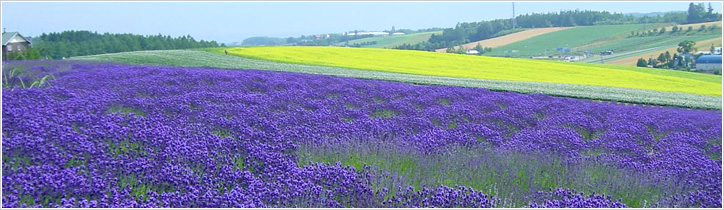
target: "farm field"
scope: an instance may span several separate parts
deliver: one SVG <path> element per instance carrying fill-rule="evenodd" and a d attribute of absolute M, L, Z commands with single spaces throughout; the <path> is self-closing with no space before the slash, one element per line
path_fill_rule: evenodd
<path fill-rule="evenodd" d="M 435 32 L 426 32 L 410 34 L 391 36 L 371 37 L 349 41 L 349 45 L 360 44 L 367 42 L 376 42 L 376 44 L 368 45 L 363 45 L 362 48 L 392 48 L 400 45 L 407 44 L 415 44 L 420 43 L 426 41 L 434 34 L 441 34 L 441 31 L 437 31 Z M 345 45 L 344 41 L 336 44 L 338 46 L 343 46 Z"/>
<path fill-rule="evenodd" d="M 722 102 L 721 97 L 693 94 L 688 94 L 664 91 L 656 91 L 637 89 L 597 86 L 513 81 L 446 77 L 374 71 L 345 68 L 283 63 L 251 59 L 234 56 L 224 56 L 216 53 L 186 50 L 169 50 L 167 51 L 154 51 L 119 53 L 77 57 L 72 59 L 106 62 L 118 62 L 136 64 L 167 65 L 190 67 L 247 68 L 331 75 L 347 77 L 405 82 L 407 83 L 441 85 L 483 88 L 504 91 L 513 91 L 521 93 L 541 93 L 551 95 L 612 101 L 657 105 L 666 105 L 697 108 L 720 109 Z M 721 84 L 721 77 L 694 73 L 669 70 L 656 71 L 645 68 L 634 68 L 610 65 L 600 65 L 607 68 L 640 71 L 644 73 L 687 78 L 712 83 Z"/>
<path fill-rule="evenodd" d="M 576 47 L 584 46 L 596 42 L 604 41 L 608 39 L 612 39 L 617 36 L 626 35 L 632 31 L 648 27 L 650 25 L 644 24 L 631 24 L 629 25 L 613 25 L 591 26 L 586 26 L 574 27 L 570 29 L 552 32 L 495 48 L 489 54 L 495 56 L 527 57 L 532 56 L 538 56 L 546 54 L 551 54 L 555 52 L 557 48 L 566 47 L 572 49 Z M 517 53 L 507 53 L 512 50 L 517 50 Z"/>
<path fill-rule="evenodd" d="M 651 58 L 655 58 L 659 56 L 659 54 L 664 53 L 668 51 L 672 53 L 676 52 L 678 43 L 669 45 L 666 47 L 652 48 L 656 51 L 647 50 L 642 53 L 630 54 L 623 56 L 611 57 L 613 58 L 604 63 L 612 64 L 630 66 L 636 66 L 636 63 L 639 58 L 644 58 L 646 59 Z M 721 47 L 722 43 L 722 38 L 721 33 L 718 37 L 710 39 L 704 40 L 691 40 L 697 42 L 696 47 L 701 50 L 708 49 L 712 45 L 716 46 Z"/>
<path fill-rule="evenodd" d="M 446 54 L 416 51 L 375 49 L 342 48 L 338 47 L 250 47 L 248 48 L 229 48 L 229 54 L 255 59 L 260 59 L 281 62 L 349 68 L 378 71 L 448 77 L 533 82 L 602 86 L 676 92 L 682 93 L 717 96 L 721 96 L 721 84 L 699 81 L 686 78 L 660 75 L 617 69 L 611 69 L 596 67 L 585 67 L 569 68 L 572 66 L 563 63 L 545 62 L 531 60 Z M 210 50 L 216 52 L 224 51 L 220 48 Z"/>
<path fill-rule="evenodd" d="M 538 28 L 528 29 L 523 31 L 510 34 L 503 36 L 469 43 L 461 46 L 466 48 L 471 49 L 475 47 L 479 44 L 484 47 L 492 47 L 494 48 L 510 44 L 531 38 L 537 36 L 548 33 L 563 30 L 571 28 L 569 27 L 553 27 L 549 28 Z M 437 49 L 436 52 L 446 52 L 446 47 L 441 49 Z"/>
<path fill-rule="evenodd" d="M 298 73 L 202 67 L 173 67 L 66 61 L 59 63 L 10 63 L 3 66 L 24 67 L 21 71 L 36 76 L 55 75 L 50 85 L 39 88 L 21 88 L 18 77 L 12 77 L 3 88 L 3 207 L 445 207 L 721 207 L 721 111 L 658 107 L 629 106 L 536 94 L 491 91 L 487 89 L 422 85 Z"/>
<path fill-rule="evenodd" d="M 637 59 L 644 55 L 648 56 L 650 53 L 669 50 L 671 53 L 675 52 L 675 47 L 681 42 L 687 40 L 698 42 L 703 42 L 696 46 L 703 50 L 707 50 L 710 45 L 720 46 L 722 41 L 716 42 L 716 40 L 721 40 L 722 35 L 720 29 L 713 31 L 698 32 L 696 29 L 691 32 L 680 32 L 673 34 L 669 33 L 652 36 L 636 37 L 622 37 L 614 40 L 610 40 L 581 48 L 578 49 L 585 49 L 594 52 L 599 52 L 608 50 L 612 50 L 617 53 L 610 56 L 606 56 L 605 60 L 613 61 L 621 59 L 630 59 L 634 57 Z M 582 61 L 584 62 L 599 62 L 600 57 L 594 56 L 590 58 Z M 695 24 L 709 26 L 718 24 L 713 23 L 711 24 Z M 682 28 L 687 25 L 681 25 Z"/>

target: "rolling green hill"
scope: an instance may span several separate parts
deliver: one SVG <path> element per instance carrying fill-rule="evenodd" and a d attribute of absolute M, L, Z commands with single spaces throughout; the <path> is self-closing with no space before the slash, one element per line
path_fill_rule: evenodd
<path fill-rule="evenodd" d="M 498 56 L 526 57 L 533 56 L 539 56 L 554 53 L 557 48 L 561 47 L 574 48 L 584 46 L 596 42 L 600 42 L 618 36 L 626 35 L 632 31 L 648 26 L 645 24 L 633 24 L 631 25 L 613 25 L 591 26 L 582 26 L 548 33 L 528 39 L 492 49 L 494 50 L 489 55 Z M 508 53 L 513 50 L 517 50 L 517 53 Z"/>
<path fill-rule="evenodd" d="M 644 55 L 648 56 L 651 53 L 676 47 L 681 41 L 690 40 L 698 42 L 718 38 L 722 36 L 721 30 L 722 22 L 710 22 L 687 25 L 677 25 L 681 30 L 676 33 L 672 33 L 672 27 L 676 24 L 665 24 L 661 23 L 651 24 L 620 25 L 584 26 L 548 33 L 495 48 L 486 55 L 510 57 L 524 57 L 566 54 L 561 52 L 557 52 L 555 48 L 570 48 L 574 55 L 581 55 L 587 51 L 595 55 L 577 62 L 593 63 L 602 62 L 598 52 L 613 50 L 615 54 L 604 57 L 604 62 L 620 65 L 620 62 L 611 62 L 616 60 L 629 59 L 633 57 L 638 58 Z M 632 33 L 646 33 L 653 29 L 659 29 L 666 26 L 667 32 L 651 35 L 632 36 Z M 699 31 L 700 25 L 718 27 L 720 29 Z M 692 31 L 687 31 L 688 26 L 692 26 Z M 636 61 L 632 63 L 627 65 L 634 65 Z"/>
<path fill-rule="evenodd" d="M 364 45 L 361 47 L 368 48 L 392 48 L 404 44 L 415 44 L 423 42 L 428 40 L 432 34 L 441 34 L 441 31 L 434 32 L 426 32 L 410 34 L 393 36 L 387 36 L 371 37 L 349 41 L 349 45 L 360 44 L 367 42 L 376 42 L 376 44 L 368 45 Z M 342 42 L 335 44 L 338 46 L 344 46 L 346 42 Z"/>

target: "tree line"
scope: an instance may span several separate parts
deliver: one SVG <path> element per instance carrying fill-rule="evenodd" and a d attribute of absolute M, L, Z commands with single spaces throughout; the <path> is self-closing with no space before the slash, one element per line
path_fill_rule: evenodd
<path fill-rule="evenodd" d="M 31 41 L 33 50 L 37 50 L 40 57 L 57 58 L 121 52 L 149 50 L 165 50 L 216 47 L 223 46 L 214 41 L 206 41 L 202 40 L 198 41 L 189 35 L 177 37 L 172 37 L 168 35 L 138 35 L 126 33 L 121 34 L 101 33 L 86 31 L 70 31 L 44 33 L 37 37 L 31 37 Z"/>
<path fill-rule="evenodd" d="M 619 13 L 612 13 L 605 11 L 576 10 L 547 13 L 537 13 L 520 15 L 515 18 L 515 26 L 512 19 L 499 19 L 487 21 L 458 23 L 454 28 L 450 28 L 444 29 L 442 35 L 434 35 L 430 37 L 428 41 L 412 45 L 407 44 L 394 47 L 399 49 L 434 51 L 436 49 L 446 48 L 472 42 L 504 35 L 515 32 L 521 28 L 569 27 L 574 26 L 608 25 L 625 24 L 658 23 L 676 23 L 683 24 L 716 21 L 721 21 L 722 15 L 714 12 L 711 3 L 706 11 L 704 9 L 704 4 L 698 4 L 690 3 L 688 12 L 671 12 L 667 13 L 662 16 L 649 16 L 637 17 L 633 15 L 626 15 Z"/>
<path fill-rule="evenodd" d="M 339 34 L 329 33 L 331 34 L 311 35 L 302 35 L 298 37 L 289 37 L 286 39 L 286 43 L 280 44 L 277 45 L 309 46 L 329 46 L 345 42 L 344 46 L 357 46 L 354 44 L 348 44 L 349 41 L 371 37 L 375 36 L 370 34 L 362 35 L 357 34 L 364 31 L 355 30 L 353 31 L 347 32 Z M 401 32 L 406 34 L 410 34 L 428 32 L 444 30 L 441 28 L 436 28 L 438 27 L 431 28 L 414 30 L 410 29 L 397 29 L 393 26 L 390 30 L 383 30 L 383 32 L 387 32 L 391 35 L 396 32 Z"/>
<path fill-rule="evenodd" d="M 665 26 L 660 29 L 655 28 L 650 30 L 644 31 L 632 31 L 628 37 L 628 38 L 637 37 L 655 36 L 664 35 L 675 35 L 679 34 L 692 35 L 697 33 L 701 33 L 712 32 L 719 33 L 720 27 L 714 24 L 708 26 L 704 25 L 700 25 L 696 31 L 693 26 L 688 26 L 687 28 L 675 26 L 672 27 L 671 31 L 667 31 Z"/>

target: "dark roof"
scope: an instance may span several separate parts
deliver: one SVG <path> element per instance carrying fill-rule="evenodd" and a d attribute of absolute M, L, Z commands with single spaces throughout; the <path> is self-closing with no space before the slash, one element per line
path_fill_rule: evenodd
<path fill-rule="evenodd" d="M 703 55 L 705 56 L 701 56 L 697 59 L 696 63 L 704 63 L 721 64 L 722 62 L 722 55 Z"/>
<path fill-rule="evenodd" d="M 21 35 L 17 32 L 5 32 L 3 33 L 2 34 L 2 45 L 6 45 L 15 35 L 19 36 L 25 40 L 29 43 L 31 41 Z"/>

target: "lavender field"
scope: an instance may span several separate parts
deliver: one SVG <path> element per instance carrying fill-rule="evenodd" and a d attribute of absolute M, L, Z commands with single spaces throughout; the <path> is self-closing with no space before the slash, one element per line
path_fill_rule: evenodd
<path fill-rule="evenodd" d="M 722 111 L 625 105 L 543 95 L 491 91 L 486 89 L 423 85 L 286 72 L 62 62 L 43 65 L 36 64 L 22 70 L 25 76 L 4 77 L 2 100 L 3 207 L 711 207 L 722 208 Z M 54 75 L 47 83 L 30 88 L 19 82 Z"/>

